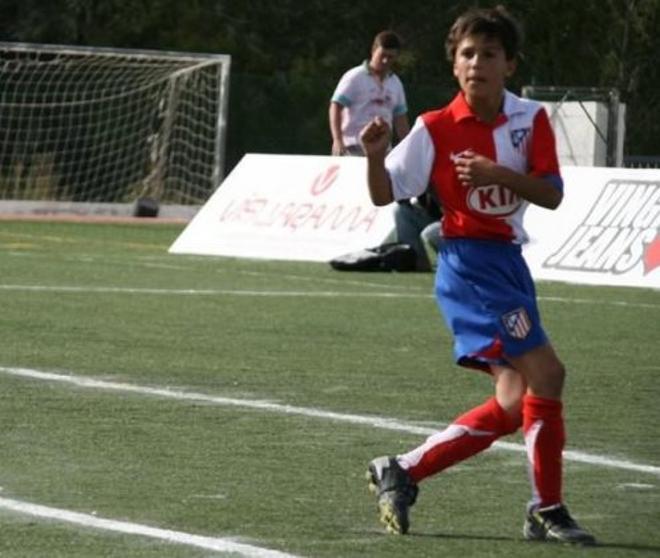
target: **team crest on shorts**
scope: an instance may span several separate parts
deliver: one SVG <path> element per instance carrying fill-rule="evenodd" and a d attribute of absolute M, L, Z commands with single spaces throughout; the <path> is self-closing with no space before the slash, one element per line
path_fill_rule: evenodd
<path fill-rule="evenodd" d="M 521 307 L 503 315 L 502 318 L 506 330 L 511 337 L 518 339 L 525 339 L 531 330 L 531 322 L 527 313 L 524 307 Z"/>

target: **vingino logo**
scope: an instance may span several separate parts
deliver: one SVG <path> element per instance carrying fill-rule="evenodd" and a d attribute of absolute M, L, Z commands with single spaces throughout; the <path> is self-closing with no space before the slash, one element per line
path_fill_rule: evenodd
<path fill-rule="evenodd" d="M 643 275 L 648 275 L 660 266 L 660 183 L 651 181 L 619 180 L 611 180 L 605 186 L 589 212 L 585 217 L 567 237 L 562 246 L 542 263 L 545 268 L 621 274 L 629 271 L 639 265 Z"/>

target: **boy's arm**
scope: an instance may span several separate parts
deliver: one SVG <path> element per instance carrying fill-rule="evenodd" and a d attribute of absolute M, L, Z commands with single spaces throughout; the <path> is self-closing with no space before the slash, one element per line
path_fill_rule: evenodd
<path fill-rule="evenodd" d="M 561 203 L 563 196 L 563 192 L 553 184 L 550 180 L 532 175 L 521 174 L 507 167 L 498 164 L 487 158 L 469 151 L 464 153 L 455 160 L 455 167 L 459 180 L 466 186 L 483 186 L 491 184 L 499 184 L 509 189 L 522 198 L 536 205 L 550 209 L 556 209 Z"/>
<path fill-rule="evenodd" d="M 391 131 L 387 123 L 382 118 L 377 117 L 362 130 L 360 137 L 367 160 L 367 177 L 369 192 L 372 202 L 377 206 L 387 205 L 393 201 L 391 181 L 384 163 L 391 136 Z"/>
<path fill-rule="evenodd" d="M 553 185 L 550 180 L 529 174 L 520 174 L 506 167 L 500 167 L 499 171 L 500 177 L 498 183 L 515 192 L 517 195 L 533 204 L 549 209 L 556 209 L 560 204 L 563 198 L 563 194 L 562 190 Z"/>

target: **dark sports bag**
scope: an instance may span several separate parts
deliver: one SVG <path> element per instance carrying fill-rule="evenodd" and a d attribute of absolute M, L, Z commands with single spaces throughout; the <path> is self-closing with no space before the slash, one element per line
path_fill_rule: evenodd
<path fill-rule="evenodd" d="M 365 249 L 343 255 L 330 260 L 330 264 L 333 269 L 341 271 L 414 271 L 416 268 L 416 253 L 410 245 L 402 243 L 387 243 L 376 247 Z"/>

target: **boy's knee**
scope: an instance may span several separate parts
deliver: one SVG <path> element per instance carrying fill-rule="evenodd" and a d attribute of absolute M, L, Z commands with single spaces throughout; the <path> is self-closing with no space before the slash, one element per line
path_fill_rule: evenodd
<path fill-rule="evenodd" d="M 530 387 L 533 394 L 542 397 L 557 399 L 561 398 L 566 374 L 566 369 L 562 362 L 556 358 L 544 364 L 533 382 L 530 382 Z"/>
<path fill-rule="evenodd" d="M 527 381 L 529 393 L 543 398 L 560 399 L 562 392 L 566 374 L 566 370 L 563 364 L 549 344 L 545 346 L 540 347 L 521 357 L 514 359 L 514 364 L 524 375 Z"/>
<path fill-rule="evenodd" d="M 548 373 L 549 382 L 554 386 L 561 391 L 563 387 L 565 379 L 566 374 L 566 370 L 564 365 L 560 360 L 556 359 L 549 367 Z"/>

